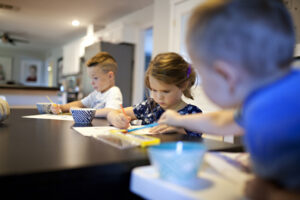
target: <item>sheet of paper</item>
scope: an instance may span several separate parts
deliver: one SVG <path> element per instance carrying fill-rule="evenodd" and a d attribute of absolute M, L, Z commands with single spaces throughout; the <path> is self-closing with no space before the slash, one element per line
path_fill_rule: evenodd
<path fill-rule="evenodd" d="M 102 126 L 100 127 L 74 127 L 72 128 L 84 136 L 88 136 L 93 137 L 104 142 L 105 143 L 109 144 L 117 148 L 122 149 L 131 148 L 140 145 L 133 141 L 127 140 L 121 137 L 116 136 L 118 135 L 111 134 L 110 130 L 118 130 L 117 128 L 110 126 Z"/>
<path fill-rule="evenodd" d="M 97 135 L 101 135 L 102 133 L 102 135 L 109 134 L 110 132 L 110 130 L 117 130 L 117 128 L 110 126 L 94 126 L 90 127 L 74 127 L 72 128 L 81 134 L 85 136 L 88 136 L 97 137 Z"/>
<path fill-rule="evenodd" d="M 23 118 L 29 118 L 44 119 L 58 120 L 62 120 L 73 121 L 73 117 L 71 115 L 63 114 L 58 115 L 48 114 L 37 114 L 39 115 L 35 115 L 23 116 Z"/>
<path fill-rule="evenodd" d="M 81 134 L 87 136 L 95 136 L 99 133 L 100 134 L 105 133 L 109 133 L 110 130 L 121 130 L 115 127 L 109 126 L 94 126 L 92 127 L 73 127 L 74 129 L 75 130 Z M 146 128 L 144 129 L 143 129 L 131 132 L 132 133 L 140 135 L 153 134 L 149 132 L 150 128 Z M 138 128 L 143 126 L 132 126 L 129 128 Z"/>
<path fill-rule="evenodd" d="M 119 131 L 120 129 L 111 126 L 85 127 L 74 127 L 73 125 L 73 129 L 79 133 L 85 136 L 88 136 L 93 137 L 104 142 L 120 149 L 133 148 L 131 147 L 143 146 L 141 147 L 157 144 L 160 142 L 159 139 L 153 137 L 141 135 L 142 134 L 135 134 L 135 132 L 131 132 L 125 134 Z"/>
<path fill-rule="evenodd" d="M 205 154 L 205 161 L 209 164 L 211 168 L 215 169 L 216 171 L 234 182 L 239 183 L 244 182 L 253 176 L 251 175 L 253 174 L 249 174 L 243 171 L 241 167 L 239 166 L 237 161 L 232 159 L 233 155 L 226 155 L 226 153 L 216 152 L 210 152 Z M 238 154 L 237 153 L 234 157 L 238 156 Z"/>

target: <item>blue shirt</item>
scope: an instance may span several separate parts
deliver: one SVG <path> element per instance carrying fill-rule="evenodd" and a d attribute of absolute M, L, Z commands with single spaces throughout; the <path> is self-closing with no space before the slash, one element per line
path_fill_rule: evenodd
<path fill-rule="evenodd" d="M 142 125 L 150 124 L 155 122 L 158 121 L 161 116 L 165 111 L 164 109 L 151 98 L 150 98 L 136 105 L 135 104 L 133 111 L 137 119 L 142 120 Z M 188 104 L 182 109 L 177 112 L 182 115 L 189 114 L 200 113 L 202 112 L 198 107 L 194 105 Z M 200 137 L 201 135 L 200 133 L 196 133 L 186 130 L 188 136 L 196 136 Z"/>
<path fill-rule="evenodd" d="M 261 88 L 253 92 L 246 100 L 241 109 L 241 113 L 236 120 L 245 130 L 245 145 L 250 154 L 254 170 L 258 176 L 275 181 L 285 187 L 290 188 L 300 188 L 300 71 L 294 70 L 283 78 Z"/>

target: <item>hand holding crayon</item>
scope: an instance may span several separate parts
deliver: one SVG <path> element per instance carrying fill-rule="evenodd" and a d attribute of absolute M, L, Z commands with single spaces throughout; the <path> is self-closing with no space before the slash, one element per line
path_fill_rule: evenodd
<path fill-rule="evenodd" d="M 54 114 L 61 114 L 62 112 L 62 111 L 59 105 L 54 103 L 47 95 L 48 100 L 52 103 L 51 108 L 51 112 Z"/>

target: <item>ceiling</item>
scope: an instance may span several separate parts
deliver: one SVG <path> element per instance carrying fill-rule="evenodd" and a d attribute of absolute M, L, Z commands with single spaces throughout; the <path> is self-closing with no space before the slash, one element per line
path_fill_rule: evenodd
<path fill-rule="evenodd" d="M 14 45 L 0 43 L 0 47 L 19 48 L 33 48 L 37 50 L 45 50 L 57 47 L 66 43 L 74 39 L 85 35 L 89 24 L 95 24 L 95 29 L 98 27 L 102 27 L 111 22 L 123 16 L 153 4 L 153 0 L 0 0 L 0 36 L 4 32 L 9 32 L 14 38 L 25 39 L 29 41 L 29 43 L 16 43 L 15 47 Z M 74 27 L 70 24 L 75 18 L 81 22 L 80 27 Z M 14 7 L 11 9 L 3 9 L 3 7 L 9 7 L 10 5 Z"/>

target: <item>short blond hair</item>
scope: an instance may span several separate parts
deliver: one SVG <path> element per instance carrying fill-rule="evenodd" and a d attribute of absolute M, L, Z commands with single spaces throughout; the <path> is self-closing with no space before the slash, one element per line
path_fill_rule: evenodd
<path fill-rule="evenodd" d="M 87 67 L 92 67 L 99 66 L 102 70 L 102 71 L 106 73 L 110 71 L 114 72 L 114 74 L 116 74 L 118 66 L 116 60 L 107 52 L 99 52 L 89 60 L 88 59 L 87 64 L 86 62 Z"/>
<path fill-rule="evenodd" d="M 219 59 L 224 60 L 235 65 L 243 68 L 251 74 L 258 76 L 268 75 L 290 67 L 290 64 L 293 59 L 295 39 L 294 29 L 292 19 L 288 11 L 281 0 L 209 0 L 197 7 L 193 12 L 189 20 L 187 34 L 187 48 L 190 55 L 197 58 L 203 62 L 208 66 L 211 66 L 212 62 Z"/>

